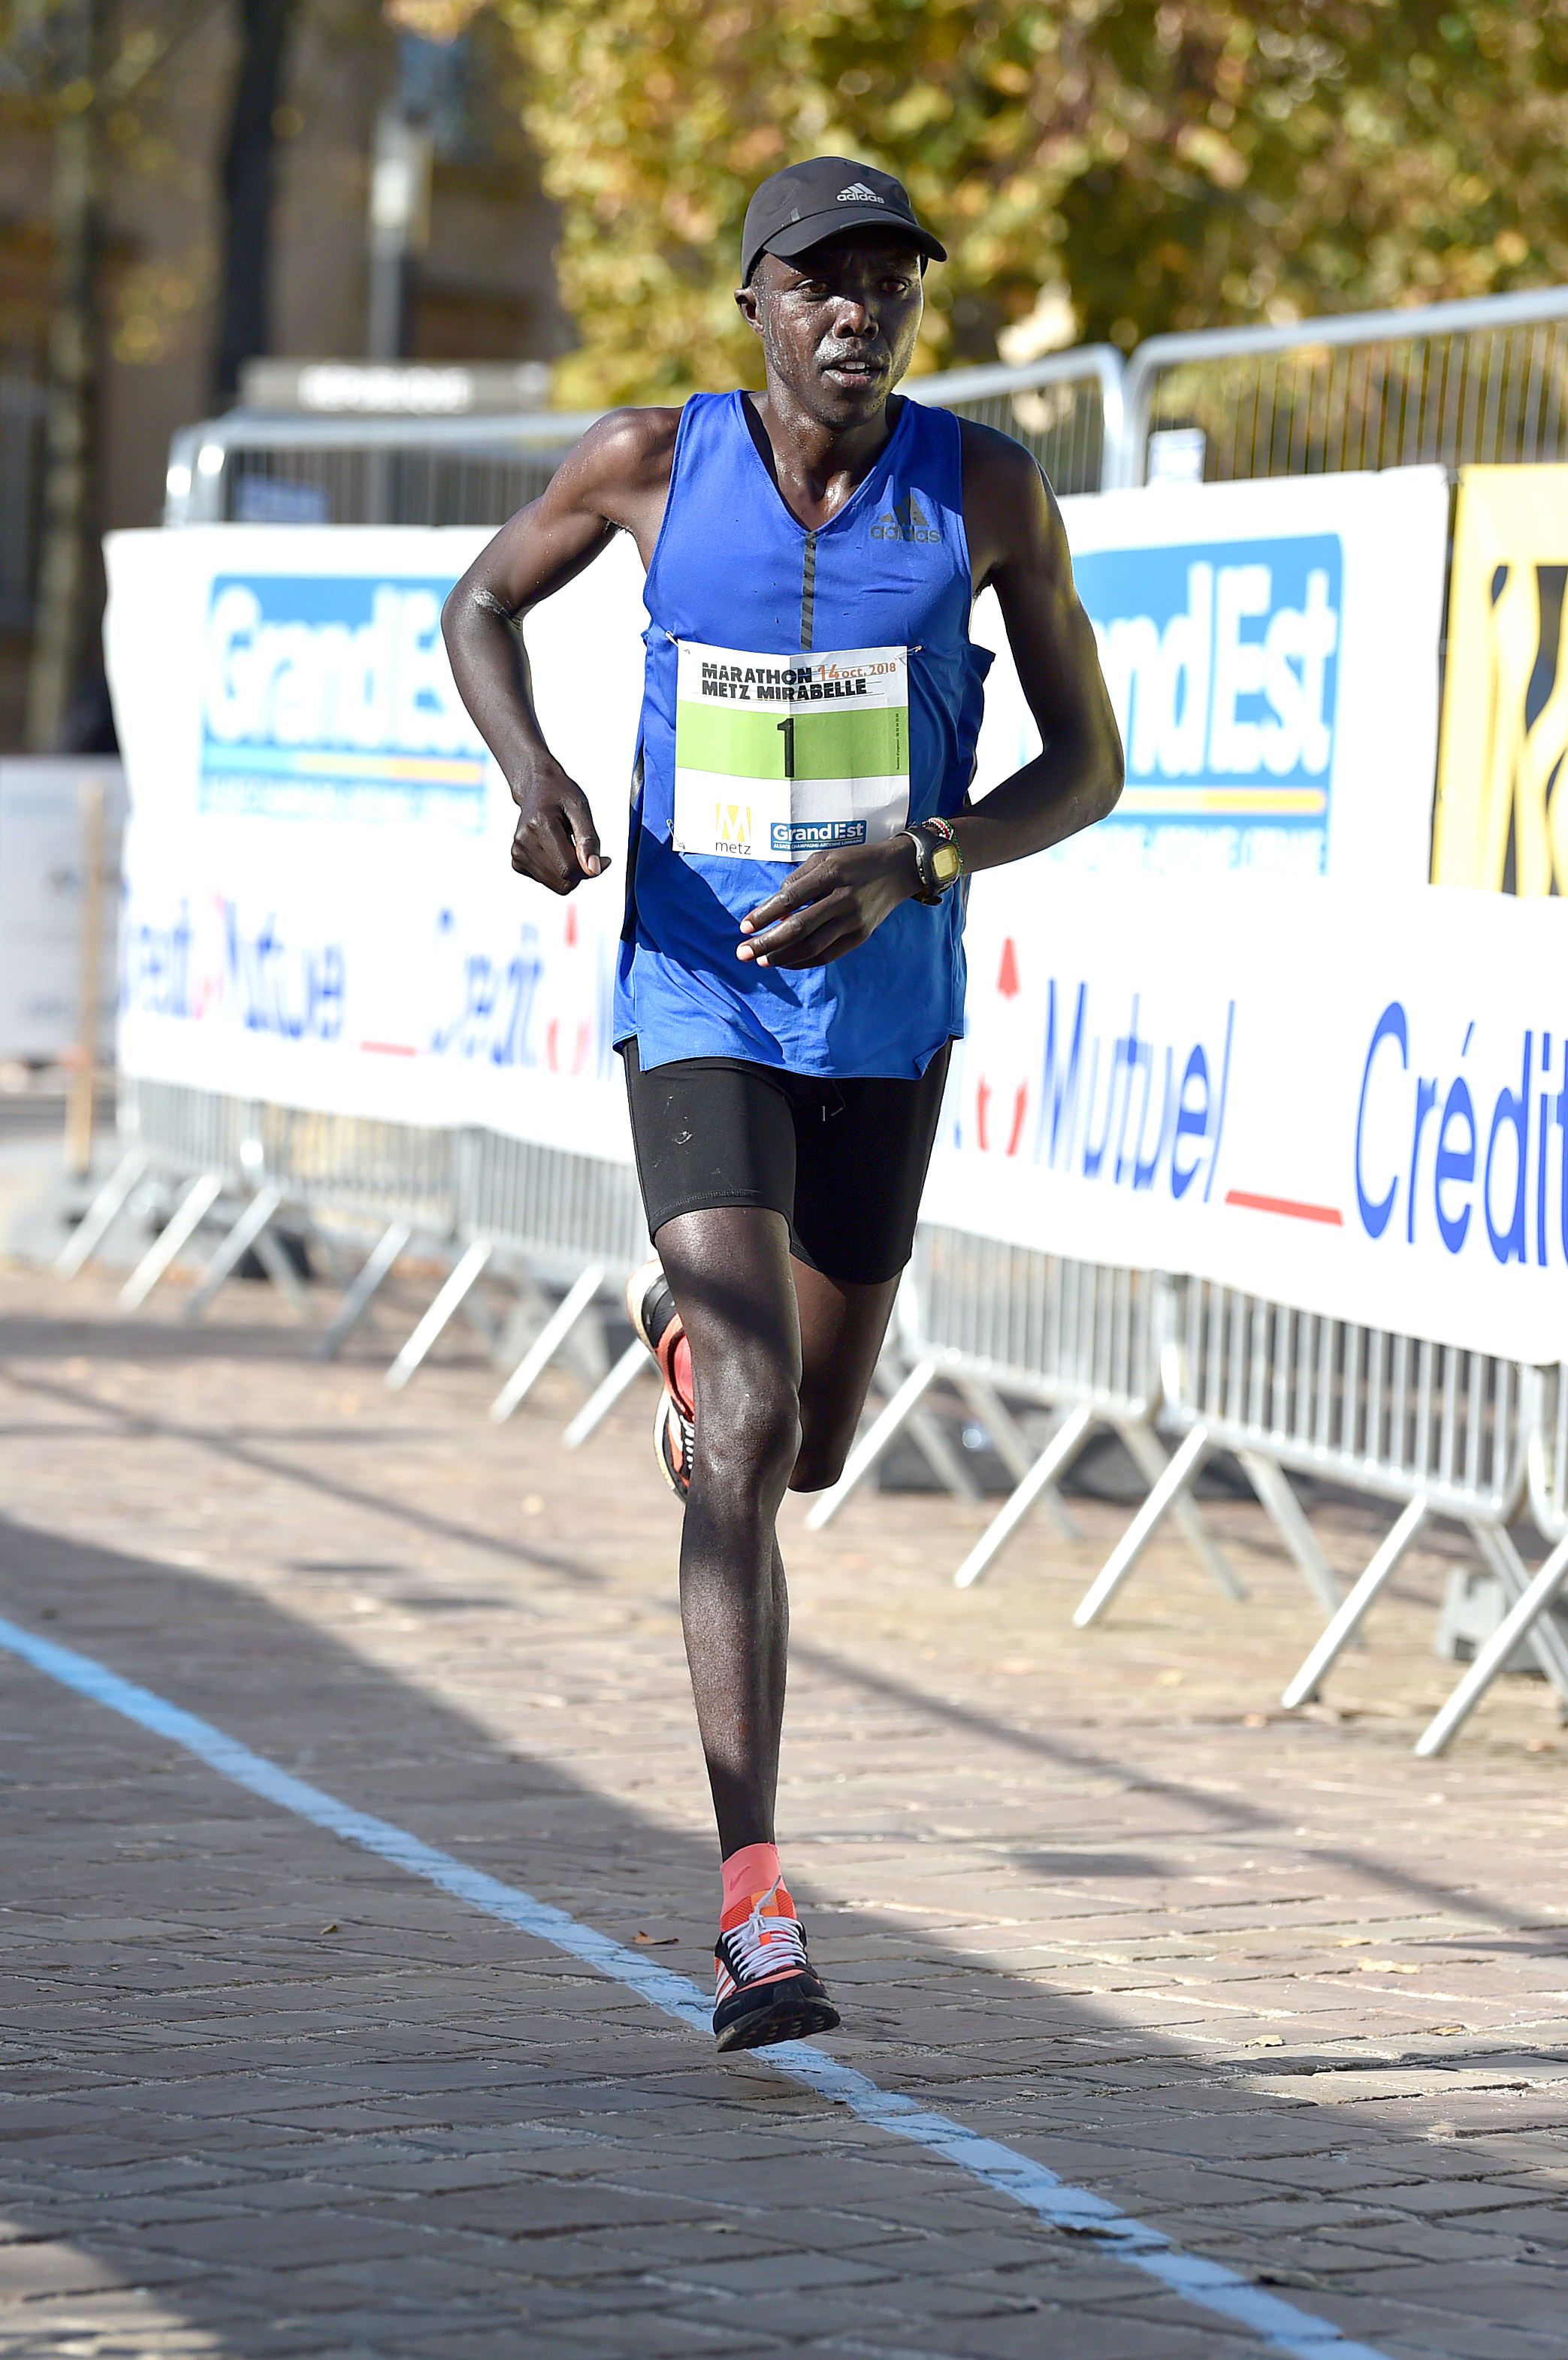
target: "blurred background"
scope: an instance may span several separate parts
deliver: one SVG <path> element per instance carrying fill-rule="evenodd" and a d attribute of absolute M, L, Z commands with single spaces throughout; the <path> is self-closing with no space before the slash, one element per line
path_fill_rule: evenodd
<path fill-rule="evenodd" d="M 472 364 L 478 407 L 587 409 L 755 377 L 757 353 L 731 305 L 739 222 L 755 180 L 794 154 L 841 151 L 898 172 L 952 251 L 933 277 L 919 368 L 944 369 L 1101 340 L 1127 350 L 1149 333 L 1545 286 L 1568 278 L 1568 8 L 1559 0 L 1320 0 L 1300 6 L 1209 0 L 5 0 L 0 10 L 0 751 L 112 751 L 100 641 L 103 532 L 158 520 L 171 432 L 234 405 L 299 407 L 301 362 Z M 375 406 L 359 375 L 344 399 Z"/>

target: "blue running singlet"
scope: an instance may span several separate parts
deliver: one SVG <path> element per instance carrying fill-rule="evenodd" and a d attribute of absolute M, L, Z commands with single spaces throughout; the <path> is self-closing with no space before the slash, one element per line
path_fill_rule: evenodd
<path fill-rule="evenodd" d="M 962 511 L 961 429 L 952 413 L 906 399 L 884 451 L 842 510 L 811 531 L 785 507 L 735 393 L 691 397 L 680 420 L 667 509 L 645 585 L 649 624 L 614 1039 L 637 1038 L 642 1070 L 685 1057 L 724 1055 L 811 1076 L 917 1077 L 944 1042 L 964 1030 L 963 893 L 950 892 L 940 906 L 901 902 L 866 943 L 824 967 L 765 969 L 736 958 L 740 919 L 815 849 L 887 840 L 912 821 L 959 810 L 971 782 L 989 655 L 968 639 L 973 576 Z"/>

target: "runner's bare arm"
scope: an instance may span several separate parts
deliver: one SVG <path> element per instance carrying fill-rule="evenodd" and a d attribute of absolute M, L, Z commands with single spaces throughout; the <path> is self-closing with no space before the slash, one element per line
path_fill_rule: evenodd
<path fill-rule="evenodd" d="M 1001 865 L 1042 849 L 1107 814 L 1120 796 L 1123 750 L 1089 622 L 1076 595 L 1061 512 L 1038 466 L 1024 447 L 991 429 L 963 421 L 964 505 L 975 591 L 996 588 L 1021 687 L 1041 735 L 1043 752 L 954 821 L 966 872 Z M 825 964 L 863 941 L 918 884 L 911 846 L 897 837 L 887 844 L 815 856 L 744 920 L 740 958 L 790 967 Z"/>
<path fill-rule="evenodd" d="M 597 422 L 567 457 L 540 497 L 512 518 L 493 539 L 449 595 L 442 615 L 443 634 L 458 691 L 505 774 L 519 813 L 511 854 L 513 869 L 562 895 L 611 865 L 601 852 L 587 796 L 551 755 L 539 728 L 521 623 L 528 610 L 571 581 L 600 554 L 619 529 L 632 533 L 647 563 L 662 519 L 679 413 L 672 410 L 618 411 Z"/>
<path fill-rule="evenodd" d="M 1076 594 L 1064 529 L 1054 497 L 1032 457 L 1021 446 L 991 429 L 963 421 L 964 513 L 976 594 L 989 585 L 996 594 L 1021 688 L 1042 738 L 1042 753 L 992 790 L 955 823 L 968 871 L 1009 863 L 1060 841 L 1108 814 L 1118 800 L 1123 781 L 1123 749 L 1089 621 Z"/>

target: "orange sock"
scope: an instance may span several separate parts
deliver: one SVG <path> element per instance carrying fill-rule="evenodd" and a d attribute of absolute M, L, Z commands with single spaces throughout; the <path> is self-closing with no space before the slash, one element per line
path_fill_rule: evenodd
<path fill-rule="evenodd" d="M 779 1915 L 795 1915 L 785 1885 L 777 1846 L 770 1843 L 759 1843 L 742 1848 L 727 1857 L 722 1863 L 723 1889 L 721 1931 L 725 1931 L 747 1917 L 756 1902 L 777 1887 L 777 1900 L 783 1905 Z"/>

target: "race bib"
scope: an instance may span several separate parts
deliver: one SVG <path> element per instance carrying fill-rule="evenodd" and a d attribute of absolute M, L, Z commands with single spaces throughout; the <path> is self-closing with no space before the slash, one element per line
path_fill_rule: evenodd
<path fill-rule="evenodd" d="M 807 653 L 792 658 L 756 654 L 679 641 L 673 842 L 677 852 L 798 863 L 817 851 L 887 840 L 907 825 L 909 814 L 908 650 L 902 647 Z"/>

